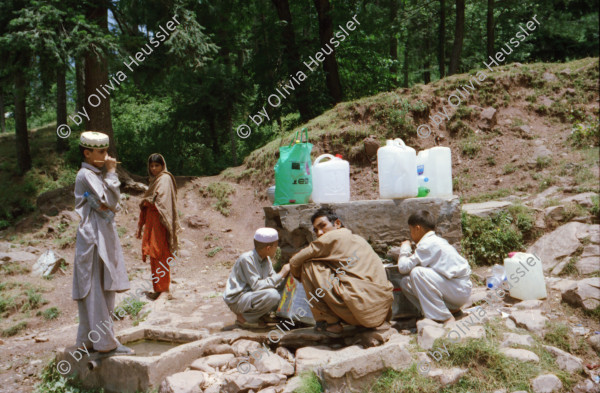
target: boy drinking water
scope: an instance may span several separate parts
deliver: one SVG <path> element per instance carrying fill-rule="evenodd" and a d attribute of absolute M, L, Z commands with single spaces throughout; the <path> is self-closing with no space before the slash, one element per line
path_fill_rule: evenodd
<path fill-rule="evenodd" d="M 471 270 L 467 261 L 444 239 L 435 234 L 435 220 L 430 212 L 422 210 L 411 215 L 408 220 L 411 238 L 416 244 L 415 252 L 411 255 L 411 248 L 410 241 L 406 240 L 402 244 L 398 261 L 398 269 L 401 274 L 408 274 L 400 282 L 403 293 L 425 317 L 440 322 L 449 323 L 455 320 L 452 314 L 458 312 L 470 297 L 472 286 L 470 279 Z"/>
<path fill-rule="evenodd" d="M 114 306 L 116 292 L 123 292 L 130 288 L 121 248 L 112 214 L 106 214 L 116 210 L 120 198 L 119 181 L 116 172 L 116 160 L 107 154 L 110 139 L 106 134 L 88 131 L 81 134 L 80 141 L 80 149 L 84 160 L 75 180 L 75 209 L 81 218 L 77 232 L 72 295 L 78 304 L 79 322 L 76 344 L 78 348 L 85 348 L 111 355 L 123 355 L 134 354 L 131 349 L 120 344 L 115 337 L 111 316 Z M 104 166 L 106 173 L 100 171 Z"/>
<path fill-rule="evenodd" d="M 281 297 L 277 289 L 289 272 L 290 268 L 289 264 L 284 265 L 279 273 L 274 272 L 270 259 L 274 257 L 278 246 L 278 232 L 272 228 L 259 228 L 254 235 L 254 250 L 242 254 L 237 260 L 229 277 L 223 299 L 228 306 L 237 316 L 236 325 L 246 328 L 264 327 L 269 312 L 275 309 L 279 302 Z"/>

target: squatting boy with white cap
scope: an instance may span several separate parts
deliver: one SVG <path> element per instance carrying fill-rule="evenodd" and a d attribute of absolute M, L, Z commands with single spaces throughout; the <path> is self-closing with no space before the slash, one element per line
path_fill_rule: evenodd
<path fill-rule="evenodd" d="M 116 172 L 116 161 L 107 154 L 109 143 L 109 136 L 100 132 L 85 131 L 80 138 L 80 150 L 84 160 L 75 180 L 75 209 L 81 218 L 77 232 L 72 295 L 77 302 L 79 314 L 79 325 L 76 342 L 78 347 L 84 351 L 89 349 L 110 355 L 121 355 L 134 354 L 131 349 L 120 344 L 114 334 L 111 313 L 113 313 L 116 292 L 123 292 L 130 288 L 121 247 L 112 212 L 116 210 L 120 197 L 120 183 Z M 104 166 L 107 172 L 101 171 Z"/>
<path fill-rule="evenodd" d="M 265 319 L 270 311 L 274 310 L 280 301 L 280 295 L 277 289 L 289 272 L 289 264 L 284 265 L 279 273 L 274 272 L 270 259 L 274 257 L 278 246 L 278 232 L 272 228 L 259 228 L 254 235 L 254 250 L 244 253 L 237 259 L 227 282 L 226 289 L 223 296 L 224 301 L 237 316 L 236 325 L 243 327 L 260 327 L 265 326 Z"/>

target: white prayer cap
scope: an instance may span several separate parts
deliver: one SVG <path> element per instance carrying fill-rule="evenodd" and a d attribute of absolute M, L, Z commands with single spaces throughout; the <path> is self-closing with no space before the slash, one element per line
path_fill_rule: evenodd
<path fill-rule="evenodd" d="M 278 240 L 278 231 L 272 228 L 263 227 L 265 228 L 260 228 L 255 232 L 254 239 L 259 242 L 264 243 L 271 243 Z"/>
<path fill-rule="evenodd" d="M 109 138 L 106 134 L 94 131 L 86 131 L 81 134 L 80 139 L 80 146 L 93 149 L 101 149 L 109 147 Z"/>

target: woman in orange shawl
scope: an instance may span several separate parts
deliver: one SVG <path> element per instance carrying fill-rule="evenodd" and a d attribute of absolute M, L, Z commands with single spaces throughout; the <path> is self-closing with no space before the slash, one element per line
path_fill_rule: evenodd
<path fill-rule="evenodd" d="M 173 254 L 178 248 L 177 232 L 179 228 L 176 200 L 177 190 L 175 179 L 171 173 L 167 171 L 167 167 L 163 156 L 157 153 L 151 155 L 148 159 L 148 172 L 150 179 L 149 187 L 140 204 L 141 209 L 136 237 L 142 239 L 142 260 L 146 263 L 146 256 L 150 257 L 154 293 L 146 293 L 150 299 L 155 300 L 164 292 L 169 292 L 170 278 L 169 268 L 173 261 Z M 147 230 L 142 230 L 145 225 Z"/>

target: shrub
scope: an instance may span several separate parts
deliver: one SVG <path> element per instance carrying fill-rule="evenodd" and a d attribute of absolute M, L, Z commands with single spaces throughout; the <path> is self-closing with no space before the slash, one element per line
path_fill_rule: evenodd
<path fill-rule="evenodd" d="M 48 320 L 57 319 L 61 312 L 60 311 L 57 307 L 51 307 L 41 313 L 44 319 Z"/>
<path fill-rule="evenodd" d="M 509 252 L 521 249 L 523 245 L 523 237 L 514 221 L 513 217 L 505 211 L 488 218 L 482 218 L 462 213 L 462 221 L 463 239 L 461 244 L 465 254 L 473 266 L 480 265 L 485 265 L 502 264 L 502 261 Z"/>

